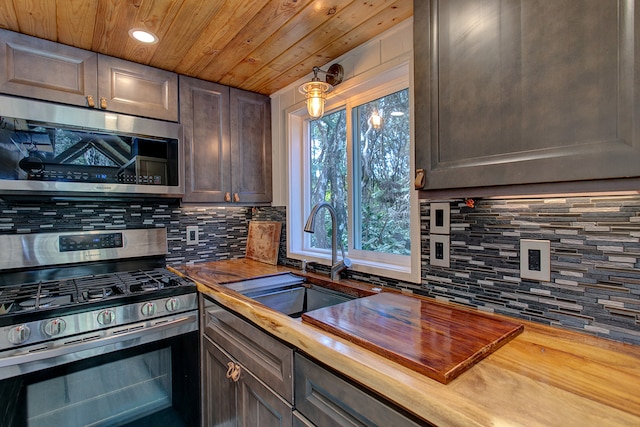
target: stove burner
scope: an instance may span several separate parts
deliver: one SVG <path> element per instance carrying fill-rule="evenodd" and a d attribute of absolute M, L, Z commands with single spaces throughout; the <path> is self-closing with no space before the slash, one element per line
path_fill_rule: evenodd
<path fill-rule="evenodd" d="M 86 300 L 92 301 L 101 299 L 109 297 L 113 294 L 113 289 L 108 287 L 101 287 L 97 288 L 90 288 L 86 290 Z"/>
<path fill-rule="evenodd" d="M 55 300 L 55 298 L 49 297 L 39 298 L 31 298 L 23 301 L 19 303 L 20 307 L 25 310 L 33 309 L 37 306 L 39 308 L 43 308 L 50 307 Z"/>
<path fill-rule="evenodd" d="M 130 291 L 133 293 L 142 292 L 146 292 L 160 289 L 159 284 L 155 281 L 147 279 L 143 279 L 136 283 L 130 285 Z"/>

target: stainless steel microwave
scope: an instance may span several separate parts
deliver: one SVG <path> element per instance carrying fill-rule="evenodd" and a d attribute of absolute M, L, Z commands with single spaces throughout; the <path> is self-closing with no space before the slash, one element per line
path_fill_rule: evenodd
<path fill-rule="evenodd" d="M 6 96 L 0 96 L 0 196 L 62 195 L 75 196 L 153 196 L 180 197 L 184 191 L 182 180 L 182 150 L 180 144 L 181 129 L 179 124 L 175 123 Z"/>

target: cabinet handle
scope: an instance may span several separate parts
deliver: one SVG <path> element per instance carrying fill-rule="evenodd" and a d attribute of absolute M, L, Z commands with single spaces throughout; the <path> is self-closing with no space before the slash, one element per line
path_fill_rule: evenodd
<path fill-rule="evenodd" d="M 234 371 L 235 364 L 232 362 L 228 362 L 227 365 L 228 369 L 226 373 L 226 378 L 230 379 L 232 375 L 233 369 Z"/>
<path fill-rule="evenodd" d="M 226 192 L 225 194 L 224 201 L 226 202 L 230 202 L 231 200 L 231 196 L 229 192 Z"/>
<path fill-rule="evenodd" d="M 87 103 L 89 107 L 95 107 L 95 101 L 93 97 L 94 96 L 89 95 L 85 98 L 87 98 Z"/>
<path fill-rule="evenodd" d="M 414 183 L 415 190 L 419 190 L 423 189 L 426 181 L 425 169 L 417 169 L 416 171 L 416 175 Z"/>
<path fill-rule="evenodd" d="M 240 202 L 240 198 L 238 193 L 234 193 L 234 202 Z"/>
<path fill-rule="evenodd" d="M 236 382 L 240 379 L 241 371 L 241 366 L 236 364 L 235 368 L 232 374 L 232 378 L 231 379 L 235 382 Z"/>
<path fill-rule="evenodd" d="M 101 97 L 100 100 L 100 108 L 103 109 L 107 109 L 107 101 L 105 97 Z"/>
<path fill-rule="evenodd" d="M 241 372 L 241 367 L 233 362 L 228 362 L 227 365 L 228 369 L 226 373 L 226 377 L 234 382 L 236 382 L 239 380 Z"/>

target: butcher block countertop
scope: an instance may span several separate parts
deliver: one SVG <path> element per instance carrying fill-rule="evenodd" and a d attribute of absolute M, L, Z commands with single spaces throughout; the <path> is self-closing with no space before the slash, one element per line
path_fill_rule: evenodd
<path fill-rule="evenodd" d="M 245 317 L 277 337 L 425 420 L 443 426 L 640 426 L 640 346 L 629 345 L 498 315 L 493 317 L 523 324 L 525 330 L 447 384 L 437 381 L 387 357 L 325 330 L 277 312 L 226 288 L 222 283 L 287 272 L 305 275 L 308 281 L 360 296 L 375 295 L 380 292 L 374 286 L 344 279 L 334 282 L 318 274 L 304 274 L 283 266 L 267 264 L 247 259 L 241 259 L 181 266 L 175 270 L 198 282 L 198 290 L 219 303 Z M 451 304 L 466 311 L 479 312 Z M 397 291 L 382 289 L 402 296 Z M 434 300 L 412 297 L 427 301 Z"/>

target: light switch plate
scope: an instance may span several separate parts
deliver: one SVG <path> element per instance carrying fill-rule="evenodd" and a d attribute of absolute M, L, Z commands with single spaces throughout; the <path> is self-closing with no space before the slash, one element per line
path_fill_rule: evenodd
<path fill-rule="evenodd" d="M 550 240 L 542 240 L 520 239 L 520 274 L 521 278 L 543 281 L 550 281 Z"/>
<path fill-rule="evenodd" d="M 449 236 L 447 235 L 430 234 L 430 265 L 444 267 L 449 268 L 450 264 L 450 243 Z"/>
<path fill-rule="evenodd" d="M 196 224 L 195 226 L 187 226 L 186 231 L 186 235 L 187 233 L 186 239 L 187 245 L 197 245 L 199 242 L 199 228 Z"/>
<path fill-rule="evenodd" d="M 430 233 L 441 234 L 450 234 L 450 207 L 449 203 L 431 203 L 430 208 Z"/>

